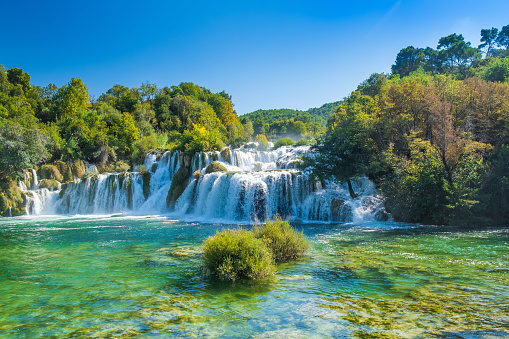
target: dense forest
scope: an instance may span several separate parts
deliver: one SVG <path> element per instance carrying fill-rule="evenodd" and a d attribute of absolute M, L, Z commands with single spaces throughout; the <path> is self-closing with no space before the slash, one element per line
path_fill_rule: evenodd
<path fill-rule="evenodd" d="M 141 163 L 148 152 L 154 150 L 179 150 L 189 154 L 201 151 L 220 150 L 226 145 L 237 146 L 251 139 L 253 132 L 252 126 L 246 118 L 243 125 L 233 108 L 231 98 L 226 92 L 214 93 L 191 82 L 159 89 L 153 84 L 143 84 L 138 88 L 130 88 L 116 84 L 96 100 L 90 101 L 87 87 L 81 79 L 75 78 L 60 88 L 52 84 L 44 87 L 30 85 L 30 76 L 18 67 L 6 70 L 0 65 L 0 214 L 11 213 L 22 213 L 23 198 L 15 182 L 24 176 L 23 170 L 37 167 L 44 178 L 65 182 L 84 174 L 86 163 L 95 164 L 100 172 L 129 170 L 133 164 Z M 49 187 L 54 186 L 56 182 L 46 182 Z"/>
<path fill-rule="evenodd" d="M 304 111 L 289 109 L 282 109 L 260 110 L 255 111 L 242 116 L 243 119 L 249 119 L 252 123 L 255 135 L 264 135 L 273 140 L 284 138 L 290 138 L 296 141 L 300 139 L 313 139 L 323 134 L 329 115 L 334 112 L 334 107 L 339 105 L 341 101 L 325 104 L 318 108 L 312 108 Z"/>
<path fill-rule="evenodd" d="M 383 193 L 387 210 L 399 221 L 435 224 L 509 224 L 509 24 L 500 30 L 494 28 L 481 30 L 481 45 L 474 49 L 461 35 L 453 34 L 440 39 L 436 49 L 407 47 L 399 51 L 391 74 L 373 74 L 356 89 L 335 111 L 328 120 L 326 133 L 313 148 L 317 153 L 317 158 L 305 158 L 305 166 L 311 166 L 314 174 L 322 180 L 332 177 L 349 183 L 356 178 L 365 175 L 374 180 Z M 357 194 L 351 189 L 352 197 Z"/>

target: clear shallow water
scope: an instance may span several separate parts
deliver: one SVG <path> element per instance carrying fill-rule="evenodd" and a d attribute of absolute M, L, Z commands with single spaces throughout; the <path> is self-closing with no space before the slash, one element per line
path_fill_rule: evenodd
<path fill-rule="evenodd" d="M 463 230 L 384 223 L 361 225 L 304 224 L 295 226 L 303 231 L 314 246 L 303 261 L 279 266 L 277 275 L 255 282 L 223 283 L 206 276 L 200 268 L 200 245 L 203 240 L 218 230 L 237 226 L 185 223 L 166 218 L 128 217 L 53 217 L 0 219 L 0 338 L 29 337 L 266 337 L 407 338 L 437 337 L 446 338 L 487 338 L 509 336 L 509 229 Z"/>

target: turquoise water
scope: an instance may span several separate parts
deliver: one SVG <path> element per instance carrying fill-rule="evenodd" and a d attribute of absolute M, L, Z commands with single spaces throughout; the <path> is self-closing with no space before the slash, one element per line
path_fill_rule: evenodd
<path fill-rule="evenodd" d="M 202 241 L 219 230 L 238 226 L 188 223 L 163 218 L 95 216 L 80 217 L 5 218 L 0 220 L 0 338 L 39 337 L 179 337 L 334 338 L 487 338 L 509 336 L 509 228 L 466 230 L 385 223 L 358 225 L 305 224 L 293 225 L 303 230 L 313 246 L 302 261 L 279 266 L 276 275 L 259 281 L 228 283 L 215 281 L 200 268 L 200 246 Z"/>

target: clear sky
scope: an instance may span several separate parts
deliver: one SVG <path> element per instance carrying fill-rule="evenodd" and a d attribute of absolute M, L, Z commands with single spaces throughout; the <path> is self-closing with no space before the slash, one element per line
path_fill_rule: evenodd
<path fill-rule="evenodd" d="M 475 46 L 479 45 L 480 29 L 509 25 L 509 1 L 429 0 L 327 1 L 322 0 L 304 1 L 144 1 L 4 1 L 0 7 L 2 12 L 0 23 L 0 61 L 7 69 L 17 67 L 29 73 L 33 84 L 44 86 L 51 82 L 60 87 L 74 77 L 81 77 L 95 98 L 117 83 L 128 87 L 138 87 L 145 82 L 155 83 L 160 87 L 177 85 L 181 82 L 192 82 L 216 92 L 224 90 L 231 94 L 238 114 L 243 114 L 259 109 L 282 108 L 306 109 L 342 99 L 373 72 L 389 72 L 399 50 L 408 46 L 436 48 L 439 38 L 454 33 L 462 34 Z"/>

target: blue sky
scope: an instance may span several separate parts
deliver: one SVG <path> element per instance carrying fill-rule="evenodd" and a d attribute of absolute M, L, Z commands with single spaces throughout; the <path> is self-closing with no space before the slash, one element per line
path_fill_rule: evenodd
<path fill-rule="evenodd" d="M 377 1 L 198 1 L 178 1 L 9 1 L 2 4 L 0 63 L 7 68 L 18 67 L 29 73 L 33 84 L 44 86 L 51 82 L 60 87 L 74 77 L 82 77 L 92 96 L 97 97 L 117 83 L 131 87 L 138 87 L 145 82 L 155 83 L 160 87 L 175 85 L 185 81 L 193 82 L 214 92 L 225 91 L 232 95 L 236 111 L 241 115 L 258 109 L 283 108 L 306 109 L 342 99 L 373 72 L 389 72 L 399 50 L 409 45 L 436 48 L 439 38 L 454 33 L 462 34 L 475 46 L 479 45 L 480 29 L 509 25 L 509 1 L 449 1 L 385 0 Z"/>

